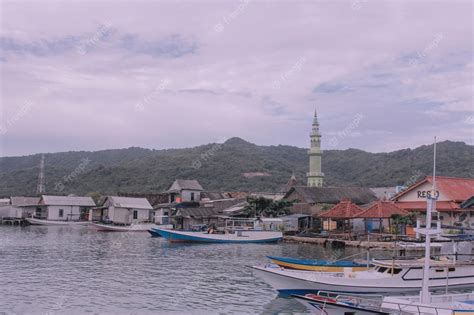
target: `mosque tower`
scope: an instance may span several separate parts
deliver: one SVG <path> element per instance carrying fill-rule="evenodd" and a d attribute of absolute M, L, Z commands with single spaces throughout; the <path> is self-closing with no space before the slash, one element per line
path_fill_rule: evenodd
<path fill-rule="evenodd" d="M 319 129 L 319 124 L 317 116 L 317 111 L 315 111 L 314 119 L 312 126 L 312 131 L 310 135 L 311 141 L 311 146 L 309 151 L 308 151 L 310 163 L 309 168 L 309 173 L 307 173 L 307 187 L 322 187 L 323 185 L 324 174 L 321 171 L 322 154 L 321 145 L 321 135 Z"/>

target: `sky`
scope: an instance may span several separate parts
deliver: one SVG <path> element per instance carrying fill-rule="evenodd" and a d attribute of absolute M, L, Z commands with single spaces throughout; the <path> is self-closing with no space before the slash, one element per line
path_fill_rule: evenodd
<path fill-rule="evenodd" d="M 372 152 L 384 152 L 430 144 L 435 136 L 440 140 L 462 141 L 474 145 L 473 64 L 473 1 L 390 1 L 368 0 L 328 1 L 111 1 L 22 1 L 0 1 L 0 156 L 14 156 L 38 153 L 121 148 L 135 146 L 155 149 L 189 147 L 239 137 L 260 145 L 291 145 L 308 148 L 312 119 L 316 108 L 321 126 L 323 150 L 356 148 Z"/>

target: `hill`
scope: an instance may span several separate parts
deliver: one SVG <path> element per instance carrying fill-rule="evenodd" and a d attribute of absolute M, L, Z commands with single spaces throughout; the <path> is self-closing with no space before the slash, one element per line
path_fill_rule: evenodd
<path fill-rule="evenodd" d="M 278 191 L 294 172 L 301 183 L 305 184 L 305 177 L 308 167 L 308 158 L 306 149 L 289 146 L 259 146 L 245 141 L 239 138 L 232 138 L 222 144 L 212 144 L 183 149 L 153 150 L 133 147 L 126 149 L 108 150 L 92 152 L 83 151 L 45 154 L 46 192 L 52 194 L 86 194 L 92 192 L 98 192 L 104 194 L 114 194 L 118 192 L 159 192 L 165 190 L 175 178 L 198 179 L 206 190 L 221 191 Z M 323 157 L 323 170 L 326 176 L 325 182 L 326 186 L 345 185 L 377 187 L 401 185 L 415 178 L 430 174 L 432 170 L 432 146 L 422 146 L 415 149 L 407 149 L 386 153 L 371 153 L 355 149 L 325 151 Z M 21 195 L 34 195 L 36 188 L 41 154 L 26 156 L 0 158 L 0 196 Z M 461 177 L 474 177 L 474 147 L 461 142 L 444 141 L 438 144 L 438 175 Z"/>

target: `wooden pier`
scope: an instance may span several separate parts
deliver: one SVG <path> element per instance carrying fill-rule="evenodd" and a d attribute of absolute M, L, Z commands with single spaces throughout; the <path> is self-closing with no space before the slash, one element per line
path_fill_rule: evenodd
<path fill-rule="evenodd" d="M 353 247 L 369 249 L 394 250 L 402 250 L 396 238 L 392 239 L 380 237 L 374 238 L 368 237 L 363 239 L 355 240 L 340 238 L 316 237 L 284 236 L 284 241 L 299 243 L 307 243 L 320 245 L 326 247 L 336 248 Z M 406 251 L 424 251 L 424 247 L 407 247 L 402 249 Z"/>
<path fill-rule="evenodd" d="M 24 226 L 28 225 L 28 221 L 22 218 L 15 218 L 1 217 L 0 220 L 0 225 L 5 225 L 20 226 Z"/>

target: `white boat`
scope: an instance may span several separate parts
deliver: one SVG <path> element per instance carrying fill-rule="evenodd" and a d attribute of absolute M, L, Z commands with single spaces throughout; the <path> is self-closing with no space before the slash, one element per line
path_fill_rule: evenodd
<path fill-rule="evenodd" d="M 399 313 L 410 314 L 423 314 L 446 315 L 474 315 L 474 292 L 468 293 L 447 294 L 437 295 L 431 295 L 427 302 L 422 302 L 419 295 L 408 297 L 385 297 L 381 306 L 382 309 L 388 312 L 399 314 Z"/>
<path fill-rule="evenodd" d="M 436 143 L 435 141 L 434 167 L 432 197 L 428 197 L 427 202 L 426 223 L 427 229 L 416 229 L 417 233 L 425 235 L 425 257 L 422 261 L 421 276 L 417 276 L 417 280 L 412 279 L 413 284 L 421 281 L 420 294 L 409 296 L 384 296 L 380 305 L 374 304 L 373 300 L 354 295 L 346 296 L 333 292 L 325 293 L 320 292 L 316 295 L 294 295 L 299 302 L 307 306 L 311 313 L 316 314 L 330 313 L 336 315 L 352 314 L 357 315 L 380 314 L 422 314 L 445 315 L 461 315 L 474 314 L 474 292 L 449 294 L 447 290 L 462 288 L 472 281 L 472 264 L 455 263 L 457 255 L 453 256 L 451 264 L 430 260 L 431 244 L 431 237 L 440 235 L 440 230 L 431 228 L 432 212 L 435 208 L 436 196 L 435 172 L 436 160 Z M 429 291 L 443 288 L 443 281 L 445 293 L 434 295 Z M 399 293 L 406 293 L 411 291 L 408 282 L 406 288 Z M 408 272 L 403 274 L 402 281 L 410 280 L 407 276 Z M 388 283 L 392 281 L 387 279 L 383 281 Z M 381 271 L 378 265 L 375 270 Z M 395 267 L 391 267 L 392 274 Z M 419 267 L 416 272 L 420 273 Z M 378 292 L 383 293 L 383 289 Z"/>
<path fill-rule="evenodd" d="M 95 229 L 99 231 L 120 232 L 146 232 L 153 228 L 168 229 L 172 229 L 174 225 L 159 225 L 152 223 L 133 223 L 129 225 L 118 225 L 110 224 L 94 223 L 90 223 L 90 227 Z"/>
<path fill-rule="evenodd" d="M 384 298 L 382 308 L 390 309 L 398 313 L 409 313 L 416 314 L 420 313 L 427 314 L 445 315 L 452 314 L 474 314 L 474 293 L 451 294 L 447 293 L 449 289 L 453 288 L 452 283 L 453 279 L 446 279 L 446 293 L 441 295 L 432 295 L 430 291 L 436 284 L 431 278 L 429 274 L 433 267 L 432 263 L 427 259 L 430 255 L 431 245 L 431 237 L 435 236 L 439 237 L 440 231 L 431 227 L 432 216 L 432 212 L 436 210 L 436 146 L 436 139 L 435 137 L 434 148 L 433 186 L 431 194 L 428 194 L 427 200 L 426 223 L 426 228 L 422 229 L 416 229 L 416 232 L 425 236 L 425 259 L 423 269 L 423 282 L 420 294 L 411 296 L 398 297 L 390 296 Z"/>
<path fill-rule="evenodd" d="M 397 294 L 419 292 L 422 286 L 423 270 L 424 261 L 384 260 L 372 260 L 371 262 L 375 267 L 367 271 L 349 272 L 341 272 L 335 273 L 291 270 L 271 265 L 253 267 L 254 273 L 282 294 L 302 294 L 318 292 L 322 290 L 340 293 L 369 294 Z M 465 263 L 454 263 L 450 261 L 432 261 L 430 272 L 431 290 L 445 290 L 447 284 L 454 289 L 469 289 L 474 288 L 474 265 Z"/>
<path fill-rule="evenodd" d="M 32 218 L 26 218 L 27 221 L 32 225 L 41 225 L 58 226 L 77 225 L 87 225 L 91 222 L 87 221 L 69 221 L 51 220 Z"/>
<path fill-rule="evenodd" d="M 277 242 L 283 238 L 282 232 L 274 231 L 248 230 L 227 231 L 226 233 L 216 233 L 216 234 L 204 232 L 188 232 L 184 231 L 168 230 L 153 228 L 150 233 L 156 233 L 163 237 L 171 242 L 189 242 L 212 243 L 260 243 Z"/>
<path fill-rule="evenodd" d="M 372 315 L 374 314 L 387 315 L 391 313 L 386 312 L 381 309 L 382 296 L 375 297 L 349 295 L 351 296 L 347 296 L 330 292 L 321 291 L 316 294 L 296 295 L 291 296 L 300 303 L 304 305 L 311 314 L 320 315 L 328 314 L 335 315 L 345 315 L 349 314 L 354 315 Z"/>
<path fill-rule="evenodd" d="M 464 315 L 470 315 L 474 314 L 474 292 L 467 293 L 449 294 L 432 295 L 428 304 L 423 304 L 419 302 L 419 297 L 390 297 L 358 295 L 346 295 L 321 291 L 317 294 L 297 295 L 292 295 L 296 300 L 307 307 L 308 311 L 312 314 L 319 315 L 323 314 L 340 315 L 345 315 L 349 314 L 358 315 L 364 315 L 379 314 L 383 315 L 394 314 L 403 314 Z"/>

